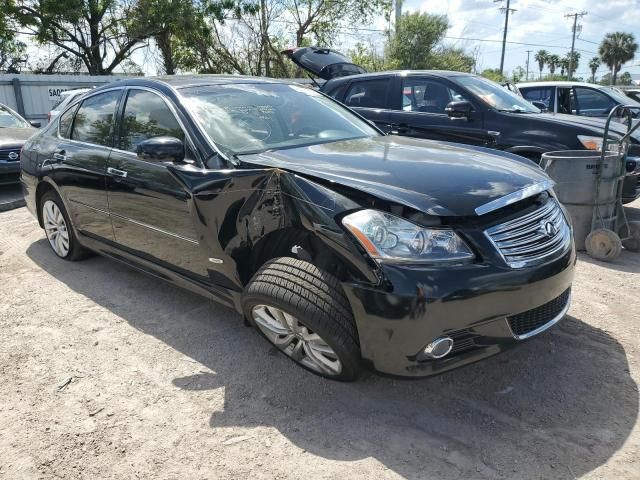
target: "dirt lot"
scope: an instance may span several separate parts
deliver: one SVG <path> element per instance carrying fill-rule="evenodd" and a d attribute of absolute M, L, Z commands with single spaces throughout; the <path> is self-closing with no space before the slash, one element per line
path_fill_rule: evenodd
<path fill-rule="evenodd" d="M 370 374 L 354 385 L 329 382 L 303 371 L 271 348 L 233 312 L 100 257 L 73 264 L 55 258 L 31 214 L 22 208 L 0 215 L 0 477 L 9 478 L 315 478 L 462 478 L 603 478 L 640 479 L 640 436 L 638 383 L 640 379 L 640 254 L 625 253 L 613 264 L 601 264 L 580 256 L 571 313 L 559 326 L 510 352 L 441 376 L 417 381 L 395 380 Z M 639 201 L 629 212 L 640 216 Z"/>

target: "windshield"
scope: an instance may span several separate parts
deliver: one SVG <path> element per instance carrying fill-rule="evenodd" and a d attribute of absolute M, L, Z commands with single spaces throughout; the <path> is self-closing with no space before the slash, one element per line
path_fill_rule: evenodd
<path fill-rule="evenodd" d="M 30 127 L 29 123 L 21 118 L 21 117 L 6 107 L 0 104 L 0 128 L 26 128 Z"/>
<path fill-rule="evenodd" d="M 473 76 L 461 76 L 456 78 L 456 81 L 474 94 L 491 107 L 501 111 L 520 113 L 542 113 L 539 109 L 523 98 L 513 93 L 496 83 L 481 77 Z"/>
<path fill-rule="evenodd" d="M 629 97 L 615 87 L 602 87 L 603 90 L 619 104 L 628 105 L 634 105 L 640 106 L 640 103 L 633 99 Z"/>
<path fill-rule="evenodd" d="M 185 106 L 197 120 L 214 143 L 233 154 L 255 153 L 267 150 L 288 148 L 380 135 L 375 129 L 345 108 L 312 89 L 298 85 L 261 83 L 257 84 L 236 84 L 194 87 L 181 90 Z"/>

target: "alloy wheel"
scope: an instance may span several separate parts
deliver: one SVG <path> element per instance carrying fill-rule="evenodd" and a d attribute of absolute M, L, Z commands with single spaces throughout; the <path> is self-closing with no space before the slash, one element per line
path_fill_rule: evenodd
<path fill-rule="evenodd" d="M 295 361 L 308 368 L 325 375 L 339 375 L 342 370 L 342 365 L 336 353 L 319 335 L 308 328 L 294 316 L 276 307 L 261 304 L 253 307 L 252 312 L 253 319 L 260 330 L 274 345 Z"/>
<path fill-rule="evenodd" d="M 57 204 L 51 200 L 47 200 L 43 205 L 42 209 L 45 232 L 51 246 L 57 255 L 61 257 L 65 257 L 69 254 L 70 246 L 70 238 L 66 222 L 62 213 Z"/>

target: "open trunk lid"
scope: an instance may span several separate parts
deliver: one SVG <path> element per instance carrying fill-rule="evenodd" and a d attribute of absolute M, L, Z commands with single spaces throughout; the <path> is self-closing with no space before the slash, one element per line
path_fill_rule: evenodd
<path fill-rule="evenodd" d="M 327 48 L 311 47 L 301 47 L 288 49 L 281 52 L 293 61 L 297 65 L 313 75 L 322 79 L 327 80 L 334 78 L 359 74 L 367 73 L 365 69 L 358 65 L 351 63 L 350 59 L 341 53 Z"/>

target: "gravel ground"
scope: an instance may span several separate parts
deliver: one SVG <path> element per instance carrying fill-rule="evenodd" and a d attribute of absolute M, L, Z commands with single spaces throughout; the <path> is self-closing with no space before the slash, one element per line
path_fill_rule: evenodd
<path fill-rule="evenodd" d="M 638 384 L 640 377 L 640 303 L 637 292 L 640 255 L 626 252 L 613 264 L 603 264 L 580 256 L 570 315 L 554 329 L 512 351 L 438 377 L 421 380 L 396 380 L 369 374 L 353 385 L 330 382 L 305 372 L 271 348 L 256 332 L 243 326 L 238 314 L 99 256 L 76 264 L 56 259 L 32 216 L 22 208 L 0 215 L 0 477 L 9 478 L 296 478 L 413 478 L 464 479 L 593 478 L 640 479 L 640 437 Z M 640 201 L 629 212 L 640 215 Z"/>

